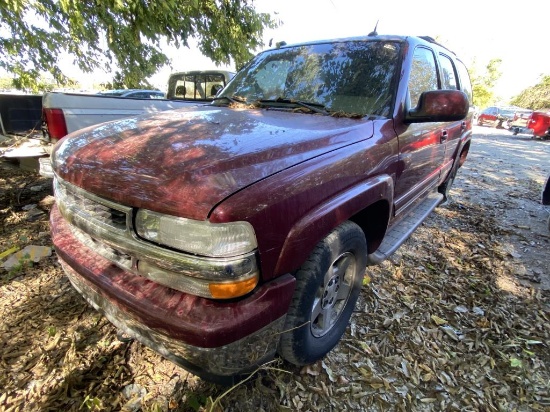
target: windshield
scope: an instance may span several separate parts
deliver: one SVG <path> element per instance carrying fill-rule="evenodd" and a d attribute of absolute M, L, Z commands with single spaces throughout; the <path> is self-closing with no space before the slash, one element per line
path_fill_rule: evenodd
<path fill-rule="evenodd" d="M 248 103 L 267 101 L 294 101 L 321 106 L 332 112 L 340 112 L 386 117 L 390 115 L 393 93 L 392 83 L 396 78 L 400 44 L 393 42 L 369 41 L 349 41 L 341 42 L 291 47 L 267 51 L 257 56 L 240 71 L 219 96 L 244 101 Z"/>

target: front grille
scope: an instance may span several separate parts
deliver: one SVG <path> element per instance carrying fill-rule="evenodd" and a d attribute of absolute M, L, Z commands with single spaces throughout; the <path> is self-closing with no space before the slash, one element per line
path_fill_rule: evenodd
<path fill-rule="evenodd" d="M 64 182 L 56 180 L 56 195 L 58 203 L 62 203 L 65 208 L 70 208 L 77 211 L 82 216 L 92 224 L 99 224 L 106 225 L 114 229 L 125 232 L 128 228 L 128 222 L 131 217 L 130 214 L 131 209 L 114 203 L 90 194 L 81 189 L 75 187 Z"/>
<path fill-rule="evenodd" d="M 54 184 L 57 203 L 62 214 L 70 224 L 71 231 L 79 241 L 110 261 L 126 269 L 133 269 L 134 260 L 131 255 L 119 249 L 119 244 L 132 235 L 130 226 L 132 209 L 96 196 L 66 182 L 56 179 Z"/>

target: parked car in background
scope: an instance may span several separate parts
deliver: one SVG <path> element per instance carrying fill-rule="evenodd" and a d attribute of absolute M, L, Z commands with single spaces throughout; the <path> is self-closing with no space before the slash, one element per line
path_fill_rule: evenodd
<path fill-rule="evenodd" d="M 144 99 L 165 99 L 165 93 L 159 90 L 133 89 L 120 89 L 118 90 L 107 90 L 98 92 L 97 94 L 106 96 L 117 97 L 129 98 Z"/>
<path fill-rule="evenodd" d="M 529 109 L 515 109 L 514 117 L 510 123 L 509 127 L 515 136 L 519 133 L 524 133 L 528 132 L 528 123 L 531 115 L 533 111 Z"/>
<path fill-rule="evenodd" d="M 45 141 L 54 143 L 68 134 L 85 127 L 122 118 L 208 103 L 213 100 L 212 91 L 216 93 L 224 87 L 230 81 L 234 74 L 223 70 L 201 70 L 189 72 L 179 72 L 171 74 L 168 80 L 168 90 L 166 94 L 159 90 L 145 90 L 131 89 L 103 91 L 95 94 L 82 94 L 51 92 L 43 94 L 42 103 L 43 119 L 42 128 Z M 208 94 L 201 94 L 198 90 L 208 90 Z"/>
<path fill-rule="evenodd" d="M 550 111 L 534 111 L 531 115 L 528 121 L 527 126 L 533 132 L 533 138 L 540 138 L 544 140 L 550 139 Z"/>
<path fill-rule="evenodd" d="M 478 117 L 477 124 L 481 126 L 489 126 L 499 128 L 509 128 L 511 122 L 514 118 L 515 111 L 514 108 L 506 107 L 502 107 L 492 106 L 483 110 Z"/>
<path fill-rule="evenodd" d="M 82 94 L 53 92 L 45 93 L 42 98 L 42 126 L 43 138 L 49 153 L 56 142 L 68 134 L 83 128 L 123 118 L 205 104 L 211 102 L 214 96 L 230 81 L 234 74 L 223 70 L 201 70 L 189 72 L 178 72 L 171 75 L 168 80 L 168 89 L 166 97 L 161 90 L 146 90 L 130 89 L 105 91 L 94 94 Z M 41 158 L 39 173 L 44 176 L 51 177 L 52 172 L 49 158 Z M 208 94 L 201 94 L 198 90 L 208 90 Z"/>
<path fill-rule="evenodd" d="M 234 72 L 219 70 L 190 71 L 173 73 L 169 79 L 167 98 L 173 100 L 192 100 L 209 102 L 215 97 L 235 75 Z"/>

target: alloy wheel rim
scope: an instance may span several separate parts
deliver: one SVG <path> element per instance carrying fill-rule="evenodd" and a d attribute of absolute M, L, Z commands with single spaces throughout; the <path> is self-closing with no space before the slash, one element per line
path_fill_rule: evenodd
<path fill-rule="evenodd" d="M 352 291 L 356 275 L 356 261 L 354 255 L 350 252 L 345 252 L 337 257 L 331 264 L 324 276 L 323 282 L 318 289 L 314 301 L 311 312 L 310 325 L 313 336 L 317 337 L 321 337 L 327 334 L 336 324 L 346 306 Z"/>

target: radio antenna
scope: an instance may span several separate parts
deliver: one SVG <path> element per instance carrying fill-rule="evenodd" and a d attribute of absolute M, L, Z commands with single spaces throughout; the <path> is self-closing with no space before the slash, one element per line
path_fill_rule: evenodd
<path fill-rule="evenodd" d="M 370 33 L 368 34 L 369 38 L 371 36 L 376 36 L 378 35 L 377 31 L 377 27 L 379 22 L 379 20 L 377 20 L 374 30 Z"/>

